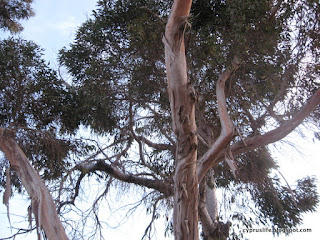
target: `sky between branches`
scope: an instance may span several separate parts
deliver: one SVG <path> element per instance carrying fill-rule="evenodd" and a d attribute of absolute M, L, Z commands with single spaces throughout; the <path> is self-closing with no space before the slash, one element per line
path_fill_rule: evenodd
<path fill-rule="evenodd" d="M 73 41 L 76 30 L 90 15 L 96 4 L 96 0 L 48 0 L 44 1 L 36 0 L 33 6 L 36 14 L 33 18 L 22 22 L 24 30 L 20 35 L 23 39 L 34 41 L 44 49 L 44 58 L 50 62 L 52 68 L 57 69 L 58 67 L 57 55 L 59 50 Z M 285 176 L 289 184 L 294 184 L 294 181 L 307 175 L 312 175 L 317 176 L 318 182 L 318 191 L 320 192 L 319 182 L 320 178 L 320 142 L 312 142 L 312 136 L 304 141 L 297 142 L 297 134 L 293 133 L 285 139 L 297 145 L 299 150 L 304 153 L 304 155 L 295 150 L 287 145 L 280 143 L 276 145 L 277 149 L 280 153 L 276 153 L 275 158 L 279 163 L 281 173 Z M 139 239 L 143 234 L 143 228 L 145 224 L 138 221 L 145 217 L 133 216 L 138 218 L 134 221 L 129 220 L 128 223 L 117 230 L 105 229 L 107 239 L 127 239 L 126 235 L 130 233 L 131 239 Z M 304 223 L 300 228 L 311 228 L 313 233 L 296 233 L 288 237 L 282 236 L 276 239 L 281 240 L 316 239 L 320 234 L 320 230 L 318 226 L 320 219 L 319 211 L 312 214 L 310 213 L 305 216 Z M 26 207 L 29 203 L 23 204 L 25 200 L 15 201 L 11 198 L 11 221 L 14 227 L 18 227 L 22 218 L 15 218 L 13 214 L 26 214 Z M 0 239 L 10 235 L 10 225 L 6 215 L 6 207 L 0 204 Z M 245 236 L 251 240 L 258 238 L 262 240 L 272 238 L 272 234 L 262 233 L 248 234 Z M 24 236 L 19 239 L 29 240 L 34 239 L 34 236 L 30 235 L 27 237 Z M 0 32 L 0 40 L 10 35 L 9 34 Z M 157 239 L 163 239 L 163 231 L 159 230 Z M 142 210 L 136 215 L 141 215 Z M 134 223 L 138 223 L 135 227 Z"/>

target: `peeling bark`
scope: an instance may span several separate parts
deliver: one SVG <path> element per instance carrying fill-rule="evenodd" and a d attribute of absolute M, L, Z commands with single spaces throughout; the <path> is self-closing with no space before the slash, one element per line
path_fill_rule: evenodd
<path fill-rule="evenodd" d="M 230 68 L 223 72 L 218 80 L 216 88 L 217 101 L 218 107 L 219 116 L 221 125 L 221 131 L 220 135 L 216 141 L 211 145 L 208 150 L 202 157 L 199 162 L 197 170 L 197 175 L 200 182 L 205 175 L 211 168 L 215 166 L 217 161 L 222 153 L 225 151 L 233 137 L 234 132 L 233 125 L 227 110 L 226 105 L 225 92 L 224 94 L 225 88 L 225 84 L 226 82 L 238 68 L 240 65 L 236 57 L 235 57 Z"/>
<path fill-rule="evenodd" d="M 184 32 L 187 25 L 187 21 L 190 11 L 192 0 L 175 0 L 172 9 L 166 28 L 165 35 L 163 39 L 165 46 L 165 57 L 167 73 L 168 88 L 170 104 L 172 116 L 172 123 L 173 129 L 177 137 L 177 142 L 174 183 L 174 229 L 175 239 L 188 240 L 195 240 L 199 238 L 198 227 L 198 181 L 196 173 L 197 149 L 197 129 L 195 119 L 195 94 L 192 86 L 188 81 L 186 60 L 185 55 Z"/>
<path fill-rule="evenodd" d="M 9 161 L 11 170 L 16 172 L 18 176 L 29 195 L 31 199 L 32 210 L 36 221 L 37 227 L 38 239 L 41 239 L 40 229 L 42 229 L 49 240 L 67 240 L 68 238 L 57 214 L 56 207 L 48 189 L 47 188 L 37 172 L 32 166 L 24 153 L 13 138 L 12 134 L 10 131 L 0 128 L 0 148 L 4 153 Z"/>

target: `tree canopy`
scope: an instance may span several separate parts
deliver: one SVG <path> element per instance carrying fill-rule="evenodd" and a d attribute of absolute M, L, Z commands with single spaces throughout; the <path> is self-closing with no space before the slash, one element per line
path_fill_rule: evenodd
<path fill-rule="evenodd" d="M 8 30 L 12 33 L 16 33 L 22 31 L 23 29 L 22 25 L 17 21 L 24 19 L 28 19 L 34 15 L 34 13 L 31 7 L 33 0 L 1 0 L 0 3 L 0 28 L 5 29 L 3 30 Z"/>
<path fill-rule="evenodd" d="M 58 211 L 63 216 L 77 205 L 85 177 L 97 180 L 102 193 L 94 200 L 91 213 L 95 216 L 95 227 L 101 227 L 98 207 L 112 187 L 120 192 L 132 185 L 138 188 L 141 195 L 141 202 L 152 216 L 152 220 L 143 237 L 152 237 L 152 222 L 160 216 L 170 216 L 175 201 L 172 196 L 177 191 L 174 187 L 177 156 L 181 151 L 172 114 L 173 103 L 167 81 L 164 49 L 167 45 L 165 31 L 172 3 L 155 0 L 118 0 L 112 1 L 100 0 L 94 13 L 77 31 L 74 42 L 60 51 L 58 60 L 72 78 L 72 84 L 67 84 L 42 61 L 40 48 L 33 43 L 18 39 L 1 40 L 0 47 L 1 110 L 0 115 L 1 127 L 15 130 L 17 141 L 43 178 L 58 186 L 57 195 Z M 199 181 L 199 213 L 205 239 L 217 239 L 221 238 L 242 239 L 239 229 L 259 225 L 286 228 L 294 227 L 302 223 L 302 213 L 315 211 L 319 200 L 314 177 L 310 176 L 297 180 L 296 188 L 284 185 L 280 175 L 275 171 L 278 167 L 268 146 L 282 139 L 302 124 L 308 124 L 319 130 L 320 107 L 319 28 L 320 10 L 318 1 L 312 0 L 287 1 L 255 0 L 225 1 L 196 0 L 192 3 L 190 15 L 182 19 L 179 31 L 185 44 L 185 49 L 190 97 L 195 103 L 195 115 L 197 146 L 197 177 Z M 224 88 L 226 113 L 234 125 L 231 139 L 218 154 L 213 150 L 220 138 L 224 123 L 219 102 L 219 84 L 225 78 Z M 216 188 L 228 192 L 222 200 L 228 207 L 228 214 L 217 214 Z M 167 233 L 173 231 L 172 217 L 166 217 Z M 182 118 L 185 109 L 179 108 L 176 116 L 183 122 L 189 122 L 187 118 Z M 216 224 L 214 233 L 206 230 L 208 221 Z M 4 186 L 6 164 L 3 164 L 1 180 Z M 84 128 L 91 133 L 90 137 L 80 137 Z M 74 224 L 70 221 L 75 236 L 80 237 Z M 319 138 L 319 133 L 315 130 L 315 137 Z"/>

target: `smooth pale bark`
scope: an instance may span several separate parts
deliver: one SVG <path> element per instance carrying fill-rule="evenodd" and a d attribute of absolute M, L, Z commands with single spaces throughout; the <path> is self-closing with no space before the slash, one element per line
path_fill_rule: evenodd
<path fill-rule="evenodd" d="M 174 184 L 174 232 L 176 240 L 195 240 L 199 238 L 198 225 L 198 181 L 196 173 L 197 149 L 197 130 L 195 118 L 195 104 L 196 98 L 194 90 L 188 80 L 185 53 L 184 36 L 184 32 L 187 26 L 187 19 L 190 12 L 191 4 L 192 0 L 176 0 L 173 5 L 171 13 L 166 26 L 165 35 L 163 39 L 165 46 L 165 55 L 168 83 L 168 89 L 170 104 L 172 115 L 172 125 L 177 138 L 177 143 Z"/>
<path fill-rule="evenodd" d="M 217 220 L 218 216 L 218 202 L 216 194 L 216 187 L 214 175 L 214 171 L 213 170 L 209 170 L 207 174 L 208 176 L 207 183 L 206 181 L 205 188 L 206 207 L 211 218 L 213 222 L 214 221 Z"/>
<path fill-rule="evenodd" d="M 274 143 L 284 138 L 296 129 L 310 114 L 313 111 L 320 105 L 320 89 L 314 93 L 303 107 L 289 120 L 283 122 L 279 127 L 264 134 L 260 135 L 256 135 L 242 140 L 231 145 L 230 150 L 233 156 L 236 156 L 250 151 L 254 149 Z M 213 168 L 220 162 L 224 160 L 223 156 L 218 157 L 211 155 L 206 155 L 202 157 L 202 162 L 209 162 L 213 163 Z M 198 172 L 198 176 L 201 174 Z"/>
<path fill-rule="evenodd" d="M 58 216 L 54 202 L 49 191 L 37 172 L 32 166 L 24 153 L 13 138 L 10 131 L 0 128 L 0 148 L 4 153 L 9 161 L 11 170 L 15 171 L 29 195 L 31 200 L 33 214 L 34 214 L 37 226 L 38 239 L 41 239 L 40 228 L 42 229 L 49 240 L 67 240 L 68 238 Z"/>
<path fill-rule="evenodd" d="M 215 186 L 214 179 L 212 179 L 213 175 L 213 170 L 212 170 L 207 173 L 207 174 L 203 181 L 200 183 L 199 214 L 202 225 L 204 235 L 207 239 L 210 235 L 210 234 L 216 230 L 218 225 L 217 216 L 218 218 L 217 205 L 217 200 L 215 192 Z"/>
<path fill-rule="evenodd" d="M 207 172 L 216 165 L 216 163 L 220 156 L 226 149 L 229 145 L 233 137 L 234 131 L 233 124 L 228 113 L 226 105 L 225 92 L 225 83 L 240 66 L 238 59 L 234 57 L 231 67 L 227 69 L 222 73 L 217 82 L 216 91 L 217 98 L 218 110 L 221 126 L 221 130 L 220 135 L 216 141 L 211 145 L 206 153 L 202 157 L 199 162 L 197 170 L 197 175 L 200 182 Z"/>
<path fill-rule="evenodd" d="M 291 119 L 284 122 L 277 128 L 262 135 L 258 135 L 244 139 L 244 140 L 236 143 L 231 146 L 231 150 L 234 156 L 247 152 L 253 149 L 268 145 L 268 144 L 276 142 L 282 139 L 292 132 L 297 127 L 309 116 L 311 112 L 315 110 L 315 108 L 319 106 L 320 102 L 320 88 L 314 94 L 300 110 Z"/>
<path fill-rule="evenodd" d="M 212 170 L 208 171 L 205 177 L 200 183 L 199 206 L 199 214 L 203 232 L 204 239 L 209 240 L 226 240 L 229 235 L 229 229 L 231 224 L 230 222 L 224 223 L 218 220 L 218 203 L 216 193 L 215 181 L 214 176 L 214 171 Z"/>

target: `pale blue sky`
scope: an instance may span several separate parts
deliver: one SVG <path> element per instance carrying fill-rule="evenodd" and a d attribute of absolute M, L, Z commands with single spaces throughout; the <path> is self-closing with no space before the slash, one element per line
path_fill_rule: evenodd
<path fill-rule="evenodd" d="M 23 22 L 24 30 L 20 35 L 23 39 L 32 40 L 45 49 L 45 60 L 50 61 L 52 68 L 57 68 L 57 53 L 62 47 L 67 46 L 73 41 L 75 32 L 78 26 L 86 20 L 91 15 L 91 11 L 95 8 L 96 0 L 35 0 L 33 7 L 36 13 L 35 17 Z M 280 150 L 275 156 L 281 167 L 281 171 L 291 185 L 297 179 L 309 175 L 316 175 L 320 180 L 320 146 L 319 142 L 314 143 L 311 141 L 303 141 L 299 140 L 298 145 L 300 150 L 303 155 L 292 149 L 280 144 L 277 145 Z M 140 239 L 150 216 L 145 216 L 141 210 L 136 218 L 131 219 L 128 223 L 118 230 L 106 229 L 106 239 L 128 239 L 128 234 L 132 240 Z M 307 214 L 302 228 L 311 228 L 313 233 L 297 233 L 285 238 L 286 237 L 274 238 L 279 240 L 291 240 L 314 239 L 320 236 L 320 228 L 318 227 L 320 220 L 319 212 L 314 214 Z M 14 214 L 20 214 L 19 207 L 24 213 L 28 204 L 24 204 L 24 201 L 11 201 L 12 219 L 15 227 L 19 227 L 19 221 L 25 220 L 20 217 L 15 218 Z M 10 235 L 9 227 L 9 223 L 6 217 L 6 208 L 0 203 L 0 238 Z M 262 240 L 273 238 L 271 234 L 256 233 L 258 234 L 249 234 L 245 235 L 251 240 L 258 239 Z M 287 138 L 293 142 L 297 141 L 297 136 L 292 134 Z M 35 239 L 34 236 L 17 238 L 27 240 Z M 158 231 L 159 235 L 157 239 L 162 239 L 162 232 Z"/>
<path fill-rule="evenodd" d="M 45 49 L 45 58 L 53 64 L 56 64 L 57 54 L 60 49 L 73 41 L 74 35 L 78 27 L 91 15 L 92 11 L 96 6 L 96 0 L 35 0 L 35 4 L 33 4 L 36 15 L 23 23 L 25 30 L 20 34 L 23 38 L 34 41 Z"/>

